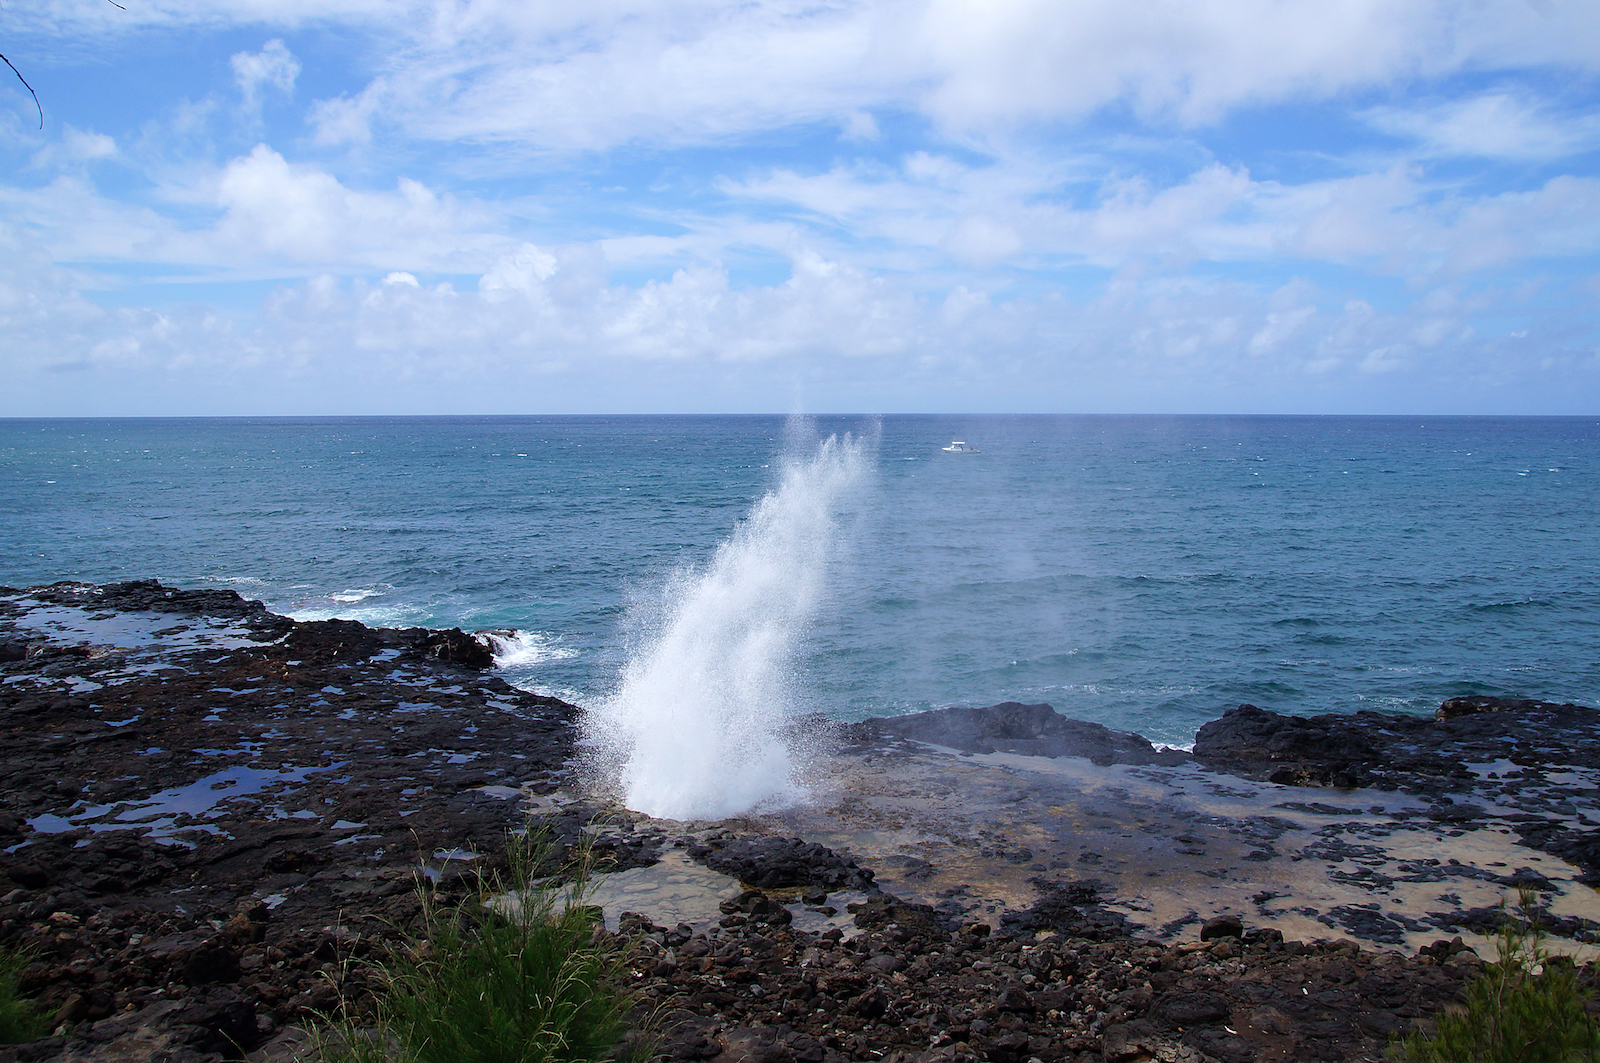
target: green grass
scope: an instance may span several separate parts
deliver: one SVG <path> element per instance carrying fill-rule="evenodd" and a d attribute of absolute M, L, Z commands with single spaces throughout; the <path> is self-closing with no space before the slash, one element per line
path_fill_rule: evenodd
<path fill-rule="evenodd" d="M 20 980 L 30 961 L 29 955 L 0 949 L 0 1044 L 22 1044 L 33 1040 L 46 1033 L 48 1018 L 38 1008 L 34 1002 L 23 995 L 20 988 Z"/>
<path fill-rule="evenodd" d="M 1588 1010 L 1594 993 L 1580 981 L 1579 971 L 1569 957 L 1555 956 L 1543 947 L 1533 896 L 1523 893 L 1520 917 L 1507 916 L 1498 938 L 1498 961 L 1487 966 L 1468 988 L 1465 1009 L 1438 1015 L 1436 1034 L 1429 1038 L 1415 1032 L 1392 1051 L 1391 1056 L 1402 1063 L 1600 1063 L 1600 1026 Z"/>
<path fill-rule="evenodd" d="M 423 938 L 383 967 L 384 992 L 377 1026 L 361 1029 L 347 1019 L 322 1032 L 323 1060 L 356 1063 L 398 1059 L 411 1063 L 585 1063 L 623 1056 L 628 1016 L 634 1002 L 625 988 L 627 954 L 620 945 L 600 935 L 600 912 L 582 903 L 587 861 L 573 868 L 564 886 L 540 881 L 537 873 L 548 857 L 547 848 L 514 835 L 507 842 L 508 876 L 480 880 L 478 895 L 460 906 L 442 907 L 426 884 L 421 885 Z"/>

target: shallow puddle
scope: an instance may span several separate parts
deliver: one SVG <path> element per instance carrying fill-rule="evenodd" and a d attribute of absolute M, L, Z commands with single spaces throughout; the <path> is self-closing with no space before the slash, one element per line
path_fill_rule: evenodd
<path fill-rule="evenodd" d="M 613 873 L 595 875 L 586 901 L 604 909 L 607 928 L 615 931 L 622 912 L 634 912 L 647 917 L 656 925 L 671 928 L 682 922 L 702 931 L 718 923 L 724 915 L 719 908 L 721 902 L 738 896 L 743 891 L 737 880 L 696 863 L 681 849 L 668 849 L 656 865 Z"/>
<path fill-rule="evenodd" d="M 1099 767 L 1081 758 L 1048 759 L 1007 754 L 963 755 L 931 751 L 835 760 L 832 783 L 812 806 L 763 818 L 766 830 L 800 835 L 859 858 L 885 890 L 907 899 L 960 910 L 962 917 L 997 924 L 1004 912 L 1029 909 L 1045 885 L 1081 883 L 1096 886 L 1104 904 L 1155 936 L 1172 941 L 1195 935 L 1202 920 L 1227 912 L 1301 940 L 1361 936 L 1366 943 L 1409 950 L 1459 933 L 1483 955 L 1493 955 L 1483 937 L 1437 924 L 1433 918 L 1468 909 L 1492 909 L 1514 892 L 1498 880 L 1523 867 L 1549 879 L 1554 912 L 1600 922 L 1600 894 L 1576 882 L 1577 868 L 1522 844 L 1500 807 L 1469 823 L 1434 822 L 1424 801 L 1395 792 L 1311 790 L 1243 780 L 1190 765 L 1169 768 Z"/>
<path fill-rule="evenodd" d="M 242 765 L 222 769 L 187 785 L 165 789 L 143 800 L 90 805 L 65 817 L 49 814 L 40 815 L 28 821 L 35 831 L 45 834 L 65 832 L 86 827 L 93 831 L 147 829 L 149 839 L 175 843 L 177 833 L 196 830 L 213 834 L 223 833 L 215 826 L 194 823 L 178 824 L 178 818 L 215 818 L 225 814 L 222 805 L 235 799 L 258 795 L 269 789 L 289 784 L 304 783 L 311 774 L 333 770 L 343 765 L 336 764 L 323 767 L 260 769 Z M 293 813 L 298 818 L 304 813 Z"/>
<path fill-rule="evenodd" d="M 719 904 L 739 896 L 746 888 L 736 879 L 696 863 L 681 849 L 668 849 L 656 865 L 595 876 L 584 901 L 602 908 L 607 928 L 616 931 L 623 912 L 633 912 L 644 916 L 656 925 L 671 928 L 684 923 L 700 933 L 717 926 L 724 917 Z M 854 891 L 831 893 L 825 905 L 809 906 L 794 901 L 784 906 L 791 912 L 793 928 L 817 933 L 838 927 L 848 938 L 857 932 L 847 905 L 865 901 L 866 894 Z M 781 900 L 782 891 L 768 891 Z"/>

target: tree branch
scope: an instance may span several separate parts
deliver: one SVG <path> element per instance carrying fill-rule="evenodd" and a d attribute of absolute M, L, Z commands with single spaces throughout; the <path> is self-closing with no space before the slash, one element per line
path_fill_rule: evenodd
<path fill-rule="evenodd" d="M 43 129 L 44 119 L 42 105 L 39 100 L 36 93 L 30 85 L 8 58 L 0 53 L 0 61 L 4 61 L 7 66 L 12 69 L 13 72 L 28 90 L 34 99 L 39 112 L 40 124 L 40 128 Z"/>

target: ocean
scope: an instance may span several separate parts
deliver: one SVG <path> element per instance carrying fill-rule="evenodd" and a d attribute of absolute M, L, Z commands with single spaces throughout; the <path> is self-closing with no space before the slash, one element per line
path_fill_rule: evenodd
<path fill-rule="evenodd" d="M 1200 724 L 1245 701 L 1283 712 L 1432 711 L 1444 697 L 1481 693 L 1600 703 L 1600 420 L 1588 418 L 1281 417 L 532 417 L 0 420 L 0 584 L 157 578 L 176 587 L 229 587 L 297 619 L 345 617 L 376 625 L 516 629 L 503 643 L 502 671 L 515 684 L 592 706 L 642 682 L 643 661 L 679 661 L 649 678 L 654 698 L 710 681 L 730 697 L 770 697 L 779 713 L 822 712 L 844 720 L 953 705 L 1046 701 L 1064 713 L 1186 747 Z M 978 452 L 944 451 L 957 438 Z"/>

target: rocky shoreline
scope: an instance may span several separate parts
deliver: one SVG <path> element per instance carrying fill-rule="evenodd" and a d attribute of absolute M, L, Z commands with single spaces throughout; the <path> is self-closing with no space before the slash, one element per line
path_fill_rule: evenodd
<path fill-rule="evenodd" d="M 1190 755 L 1028 705 L 946 710 L 835 729 L 825 759 L 837 784 L 810 809 L 725 823 L 655 822 L 607 807 L 573 778 L 576 707 L 510 687 L 492 673 L 487 647 L 466 633 L 370 629 L 350 621 L 295 623 L 231 592 L 174 590 L 151 582 L 0 590 L 0 943 L 37 952 L 25 984 L 52 1010 L 56 1033 L 34 1044 L 0 1049 L 0 1060 L 291 1059 L 304 1051 L 304 1025 L 341 1001 L 370 1002 L 369 968 L 415 924 L 417 875 L 458 893 L 497 865 L 505 833 L 532 818 L 568 846 L 588 832 L 612 869 L 607 922 L 638 941 L 637 990 L 665 1020 L 664 1058 L 736 1061 L 1378 1059 L 1387 1041 L 1451 1002 L 1481 961 L 1471 949 L 1500 916 L 1491 898 L 1524 886 L 1539 896 L 1546 926 L 1572 943 L 1594 940 L 1600 712 L 1572 705 L 1455 698 L 1432 720 L 1364 713 L 1297 719 L 1243 705 L 1202 730 Z M 668 917 L 673 884 L 711 899 L 709 911 Z"/>

